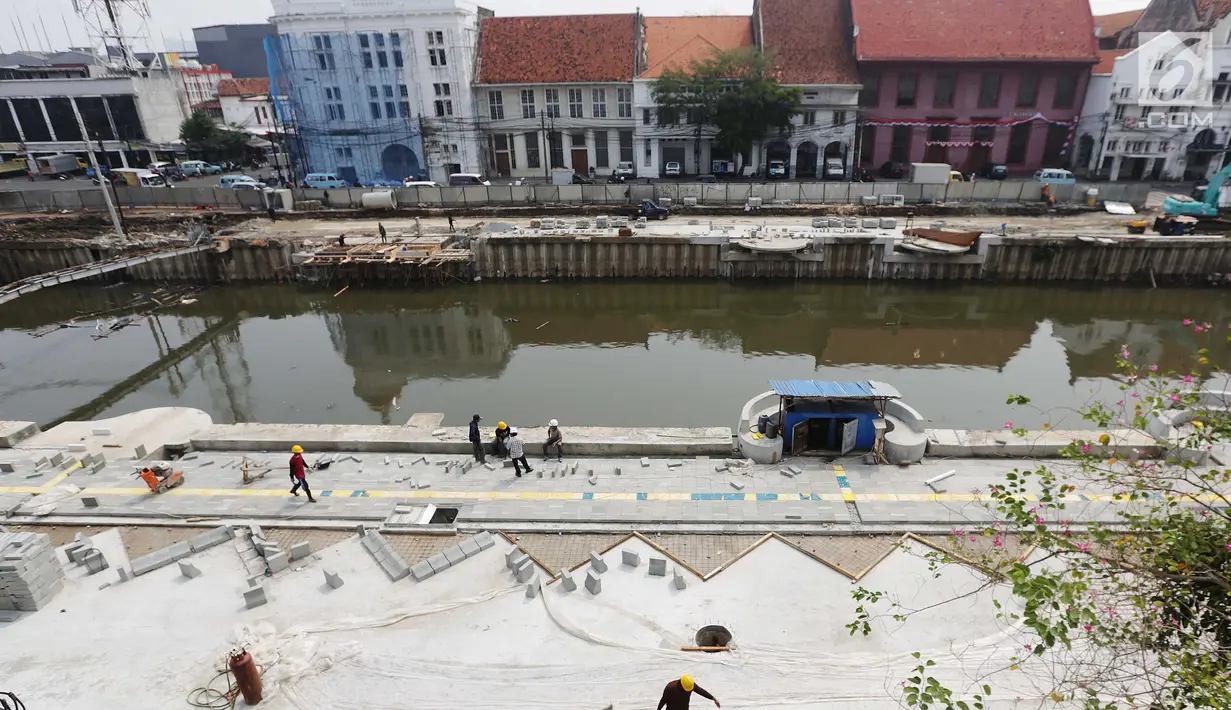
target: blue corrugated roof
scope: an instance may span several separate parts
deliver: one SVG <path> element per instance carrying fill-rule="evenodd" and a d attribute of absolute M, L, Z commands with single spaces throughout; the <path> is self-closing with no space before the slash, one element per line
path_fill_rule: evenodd
<path fill-rule="evenodd" d="M 883 383 L 870 381 L 841 381 L 788 380 L 784 381 L 774 380 L 770 384 L 775 394 L 782 396 L 837 399 L 896 399 L 901 396 L 895 389 Z"/>

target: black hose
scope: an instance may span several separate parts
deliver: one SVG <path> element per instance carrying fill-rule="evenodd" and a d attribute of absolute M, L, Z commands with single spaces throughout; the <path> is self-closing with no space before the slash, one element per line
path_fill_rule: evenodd
<path fill-rule="evenodd" d="M 0 710 L 26 710 L 24 703 L 14 694 L 10 692 L 0 692 Z"/>

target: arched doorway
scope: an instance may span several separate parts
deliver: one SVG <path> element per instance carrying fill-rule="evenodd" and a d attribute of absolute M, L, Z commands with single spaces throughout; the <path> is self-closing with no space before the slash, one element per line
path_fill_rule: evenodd
<path fill-rule="evenodd" d="M 811 141 L 805 141 L 797 147 L 796 158 L 796 176 L 799 178 L 815 178 L 818 173 L 818 158 L 819 148 L 817 144 Z"/>
<path fill-rule="evenodd" d="M 418 160 L 412 149 L 400 144 L 391 144 L 382 151 L 381 162 L 383 177 L 385 181 L 400 181 L 408 178 L 418 178 L 420 170 Z"/>
<path fill-rule="evenodd" d="M 779 139 L 771 142 L 766 146 L 765 153 L 766 174 L 768 175 L 769 165 L 775 161 L 781 161 L 785 167 L 785 173 L 782 177 L 791 175 L 791 167 L 790 163 L 791 155 L 791 149 L 788 143 L 784 140 Z"/>
<path fill-rule="evenodd" d="M 820 174 L 828 177 L 828 173 L 826 169 L 826 165 L 830 159 L 841 160 L 843 167 L 842 174 L 835 179 L 840 179 L 845 176 L 847 151 L 848 147 L 845 142 L 835 140 L 827 144 L 824 150 L 822 163 L 819 167 Z"/>
<path fill-rule="evenodd" d="M 1079 138 L 1078 145 L 1078 150 L 1075 168 L 1080 172 L 1084 174 L 1091 172 L 1091 162 L 1093 155 L 1095 143 L 1095 139 L 1089 134 L 1084 134 Z"/>
<path fill-rule="evenodd" d="M 1187 147 L 1185 176 L 1185 180 L 1200 180 L 1204 179 L 1208 171 L 1211 161 L 1217 153 L 1219 149 L 1216 143 L 1217 139 L 1213 130 L 1208 128 L 1200 131 L 1194 138 L 1193 142 Z"/>

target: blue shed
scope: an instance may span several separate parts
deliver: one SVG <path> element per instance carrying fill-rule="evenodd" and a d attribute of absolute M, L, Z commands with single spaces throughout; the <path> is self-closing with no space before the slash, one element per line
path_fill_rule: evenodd
<path fill-rule="evenodd" d="M 885 401 L 901 398 L 896 389 L 883 383 L 870 381 L 770 381 L 773 390 L 780 398 L 778 421 L 783 441 L 783 452 L 792 455 L 809 452 L 841 456 L 853 450 L 873 450 L 877 440 L 877 421 L 883 419 Z"/>

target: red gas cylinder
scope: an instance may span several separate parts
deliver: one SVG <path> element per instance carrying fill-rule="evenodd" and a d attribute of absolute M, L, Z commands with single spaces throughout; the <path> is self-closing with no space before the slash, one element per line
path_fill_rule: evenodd
<path fill-rule="evenodd" d="M 235 677 L 236 683 L 246 703 L 251 706 L 257 705 L 262 700 L 262 681 L 254 660 L 246 650 L 238 650 L 231 653 L 229 664 L 231 671 Z"/>

